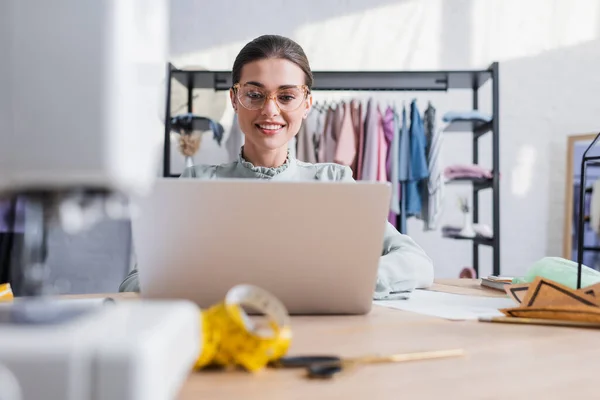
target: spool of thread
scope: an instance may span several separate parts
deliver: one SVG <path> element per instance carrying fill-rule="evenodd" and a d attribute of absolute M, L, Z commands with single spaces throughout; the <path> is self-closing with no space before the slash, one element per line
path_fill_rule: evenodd
<path fill-rule="evenodd" d="M 459 275 L 459 278 L 464 279 L 475 279 L 477 278 L 477 274 L 473 267 L 464 267 L 461 271 Z"/>

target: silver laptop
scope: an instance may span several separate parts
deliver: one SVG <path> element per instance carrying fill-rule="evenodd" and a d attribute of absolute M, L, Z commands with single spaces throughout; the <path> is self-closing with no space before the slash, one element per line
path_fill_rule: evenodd
<path fill-rule="evenodd" d="M 385 224 L 388 214 L 391 190 L 388 184 L 371 182 L 346 183 L 313 181 L 305 182 L 287 182 L 233 179 L 217 180 L 160 179 L 151 194 L 139 202 L 140 214 L 133 222 L 134 244 L 138 262 L 141 296 L 152 299 L 181 298 L 194 301 L 203 309 L 223 300 L 228 290 L 238 284 L 253 284 L 270 292 L 281 300 L 291 314 L 362 314 L 370 312 L 379 259 L 382 253 Z"/>

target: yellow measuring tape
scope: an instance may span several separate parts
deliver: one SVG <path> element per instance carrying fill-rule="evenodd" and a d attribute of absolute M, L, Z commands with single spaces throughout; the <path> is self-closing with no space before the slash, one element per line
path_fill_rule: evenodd
<path fill-rule="evenodd" d="M 196 369 L 214 365 L 219 366 L 240 366 L 251 372 L 260 370 L 270 362 L 278 359 L 285 355 L 291 343 L 292 334 L 289 314 L 283 304 L 274 296 L 268 292 L 258 287 L 250 285 L 239 285 L 232 288 L 227 294 L 225 300 L 202 312 L 202 345 L 201 352 L 195 364 Z M 258 314 L 262 314 L 268 321 L 268 332 L 264 331 L 249 318 L 243 307 L 247 307 Z"/>
<path fill-rule="evenodd" d="M 195 364 L 195 369 L 201 369 L 208 366 L 219 366 L 226 367 L 239 366 L 253 372 L 257 371 L 265 367 L 269 362 L 276 361 L 287 353 L 291 342 L 292 334 L 289 314 L 283 304 L 275 296 L 261 288 L 250 285 L 237 285 L 230 290 L 223 301 L 201 312 L 202 339 L 201 350 Z M 1 284 L 0 289 L 0 302 L 10 301 L 14 299 L 10 284 Z M 268 327 L 260 326 L 250 319 L 243 307 L 249 308 L 252 312 L 263 316 L 268 322 Z"/>
<path fill-rule="evenodd" d="M 14 298 L 12 290 L 10 284 L 6 283 L 7 284 L 0 284 L 0 302 L 8 301 L 12 301 Z"/>

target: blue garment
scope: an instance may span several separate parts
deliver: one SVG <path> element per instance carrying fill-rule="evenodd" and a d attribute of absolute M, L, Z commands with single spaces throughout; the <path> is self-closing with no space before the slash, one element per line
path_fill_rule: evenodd
<path fill-rule="evenodd" d="M 398 176 L 400 181 L 400 221 L 398 229 L 399 229 L 400 233 L 407 234 L 407 197 L 406 193 L 407 182 L 409 178 L 410 162 L 410 141 L 407 122 L 406 107 L 403 105 L 402 112 L 402 117 L 401 121 L 398 121 L 399 129 L 399 164 L 398 166 L 399 172 Z"/>
<path fill-rule="evenodd" d="M 428 177 L 429 174 L 426 153 L 426 146 L 427 146 L 423 122 L 418 110 L 415 99 L 411 103 L 411 122 L 409 131 L 410 139 L 410 159 L 409 178 L 407 183 L 406 194 L 407 199 L 406 212 L 406 216 L 420 215 L 421 211 L 421 196 L 420 181 Z"/>
<path fill-rule="evenodd" d="M 407 123 L 406 109 L 403 105 L 402 114 L 402 118 L 400 126 L 399 154 L 399 178 L 400 182 L 409 180 L 410 148 L 410 141 Z"/>
<path fill-rule="evenodd" d="M 451 122 L 455 120 L 473 120 L 477 121 L 488 122 L 492 120 L 492 116 L 488 114 L 482 112 L 478 110 L 471 110 L 469 111 L 450 111 L 445 113 L 441 119 L 445 122 Z"/>

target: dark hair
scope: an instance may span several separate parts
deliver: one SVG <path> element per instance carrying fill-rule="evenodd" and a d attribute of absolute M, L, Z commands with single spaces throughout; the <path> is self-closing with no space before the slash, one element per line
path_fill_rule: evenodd
<path fill-rule="evenodd" d="M 232 70 L 232 83 L 235 84 L 239 82 L 242 68 L 245 64 L 262 59 L 273 58 L 279 58 L 288 60 L 294 63 L 302 69 L 305 75 L 305 83 L 311 90 L 313 83 L 313 77 L 308 60 L 301 46 L 291 39 L 277 35 L 264 35 L 256 38 L 244 46 L 235 59 Z"/>

